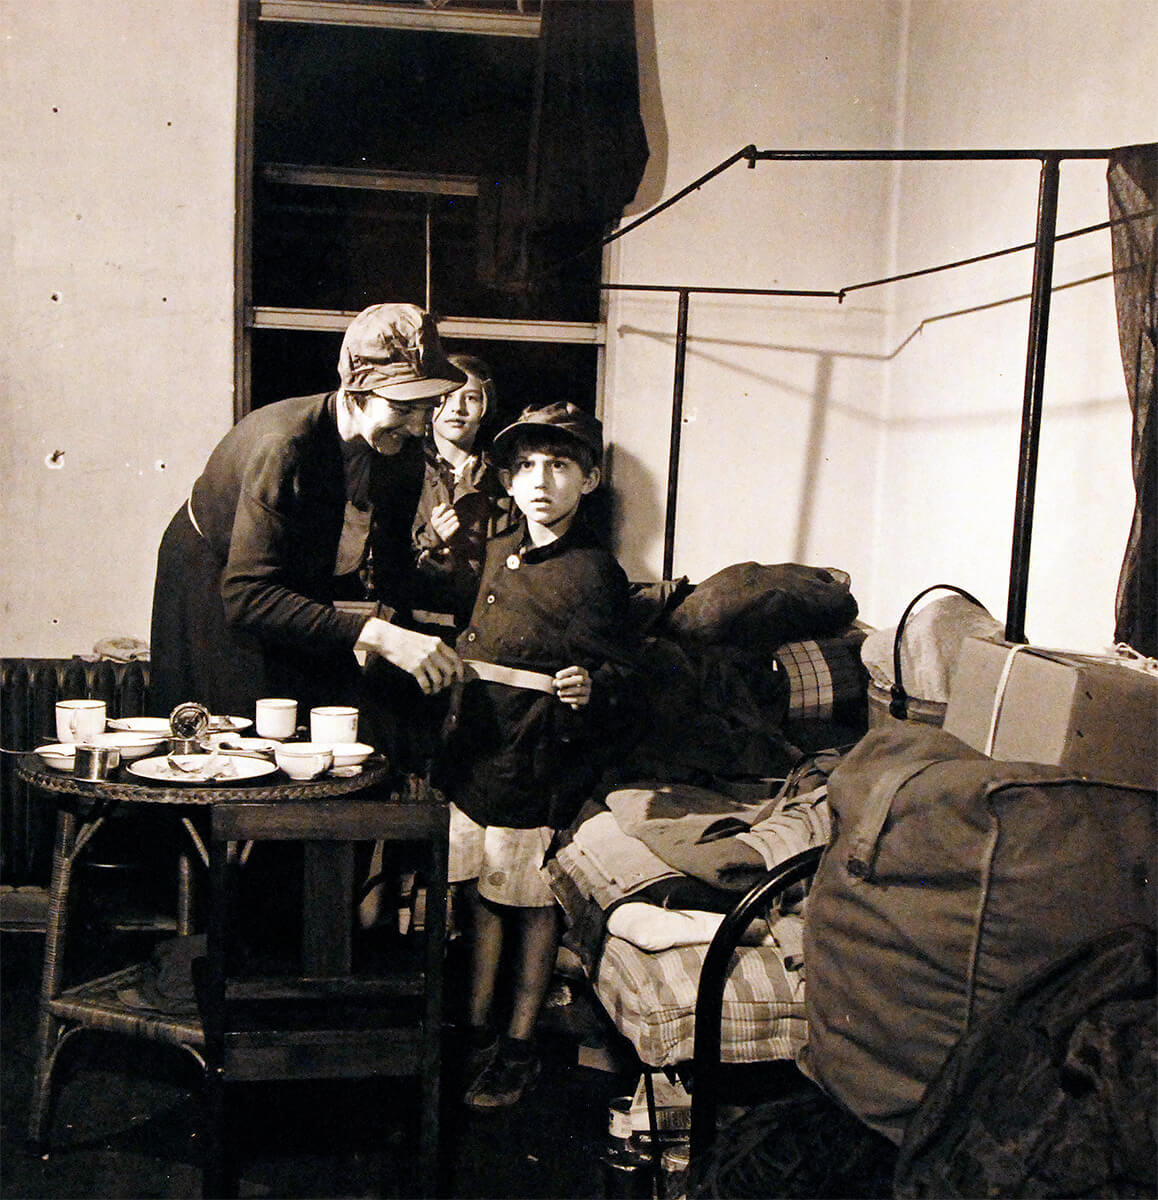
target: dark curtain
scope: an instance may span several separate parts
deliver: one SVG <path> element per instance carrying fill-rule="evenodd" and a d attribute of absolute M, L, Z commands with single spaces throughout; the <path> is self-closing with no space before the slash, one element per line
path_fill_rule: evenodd
<path fill-rule="evenodd" d="M 1118 149 L 1111 155 L 1107 172 L 1110 216 L 1116 223 L 1112 229 L 1113 266 L 1120 345 L 1129 400 L 1133 414 L 1132 465 L 1137 504 L 1117 589 L 1115 639 L 1147 657 L 1158 657 L 1158 609 L 1155 604 L 1158 579 L 1158 428 L 1155 423 L 1156 365 L 1158 302 L 1156 295 L 1156 260 L 1158 256 L 1158 226 L 1154 207 L 1158 194 L 1158 147 L 1152 144 Z"/>
<path fill-rule="evenodd" d="M 597 253 L 599 240 L 609 232 L 637 191 L 649 154 L 640 108 L 633 0 L 543 0 L 538 66 L 526 173 L 523 177 L 480 181 L 479 273 L 483 282 L 512 291 L 533 291 L 564 259 L 586 250 Z"/>

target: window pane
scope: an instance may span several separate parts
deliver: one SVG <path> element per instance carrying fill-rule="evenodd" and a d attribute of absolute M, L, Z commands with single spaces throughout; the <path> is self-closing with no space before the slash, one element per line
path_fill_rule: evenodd
<path fill-rule="evenodd" d="M 258 25 L 256 68 L 255 148 L 258 162 L 285 162 L 478 175 L 521 175 L 525 172 L 537 42 L 531 39 L 266 22 Z"/>

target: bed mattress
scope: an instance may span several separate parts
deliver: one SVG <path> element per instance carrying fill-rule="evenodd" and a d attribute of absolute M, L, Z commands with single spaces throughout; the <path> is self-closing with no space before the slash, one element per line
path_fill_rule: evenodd
<path fill-rule="evenodd" d="M 643 1064 L 660 1068 L 688 1062 L 692 1059 L 697 987 L 708 944 L 675 947 L 657 952 L 646 951 L 619 936 L 607 936 L 592 986 L 619 1031 L 630 1040 Z M 803 968 L 779 946 L 763 944 L 739 947 L 724 991 L 721 1033 L 723 1063 L 751 1063 L 777 1059 L 794 1059 L 806 1040 Z M 799 921 L 798 917 L 787 915 L 781 921 Z"/>

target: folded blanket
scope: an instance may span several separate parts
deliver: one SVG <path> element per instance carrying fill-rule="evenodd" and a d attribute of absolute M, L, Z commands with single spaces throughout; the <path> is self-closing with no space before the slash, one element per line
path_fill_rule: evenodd
<path fill-rule="evenodd" d="M 691 785 L 673 784 L 649 788 L 620 789 L 609 794 L 606 803 L 622 830 L 648 846 L 660 860 L 679 871 L 731 892 L 745 892 L 769 869 L 807 848 L 827 843 L 832 830 L 824 785 L 802 795 L 788 795 L 757 805 L 742 805 L 730 797 Z"/>

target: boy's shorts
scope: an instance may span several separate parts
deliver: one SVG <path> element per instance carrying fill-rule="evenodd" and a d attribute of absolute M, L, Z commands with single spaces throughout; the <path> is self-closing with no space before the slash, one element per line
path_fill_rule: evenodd
<path fill-rule="evenodd" d="M 449 879 L 451 883 L 477 878 L 479 895 L 493 903 L 514 907 L 550 907 L 556 902 L 541 872 L 544 854 L 554 834 L 550 827 L 516 828 L 479 825 L 451 802 L 449 840 Z"/>

